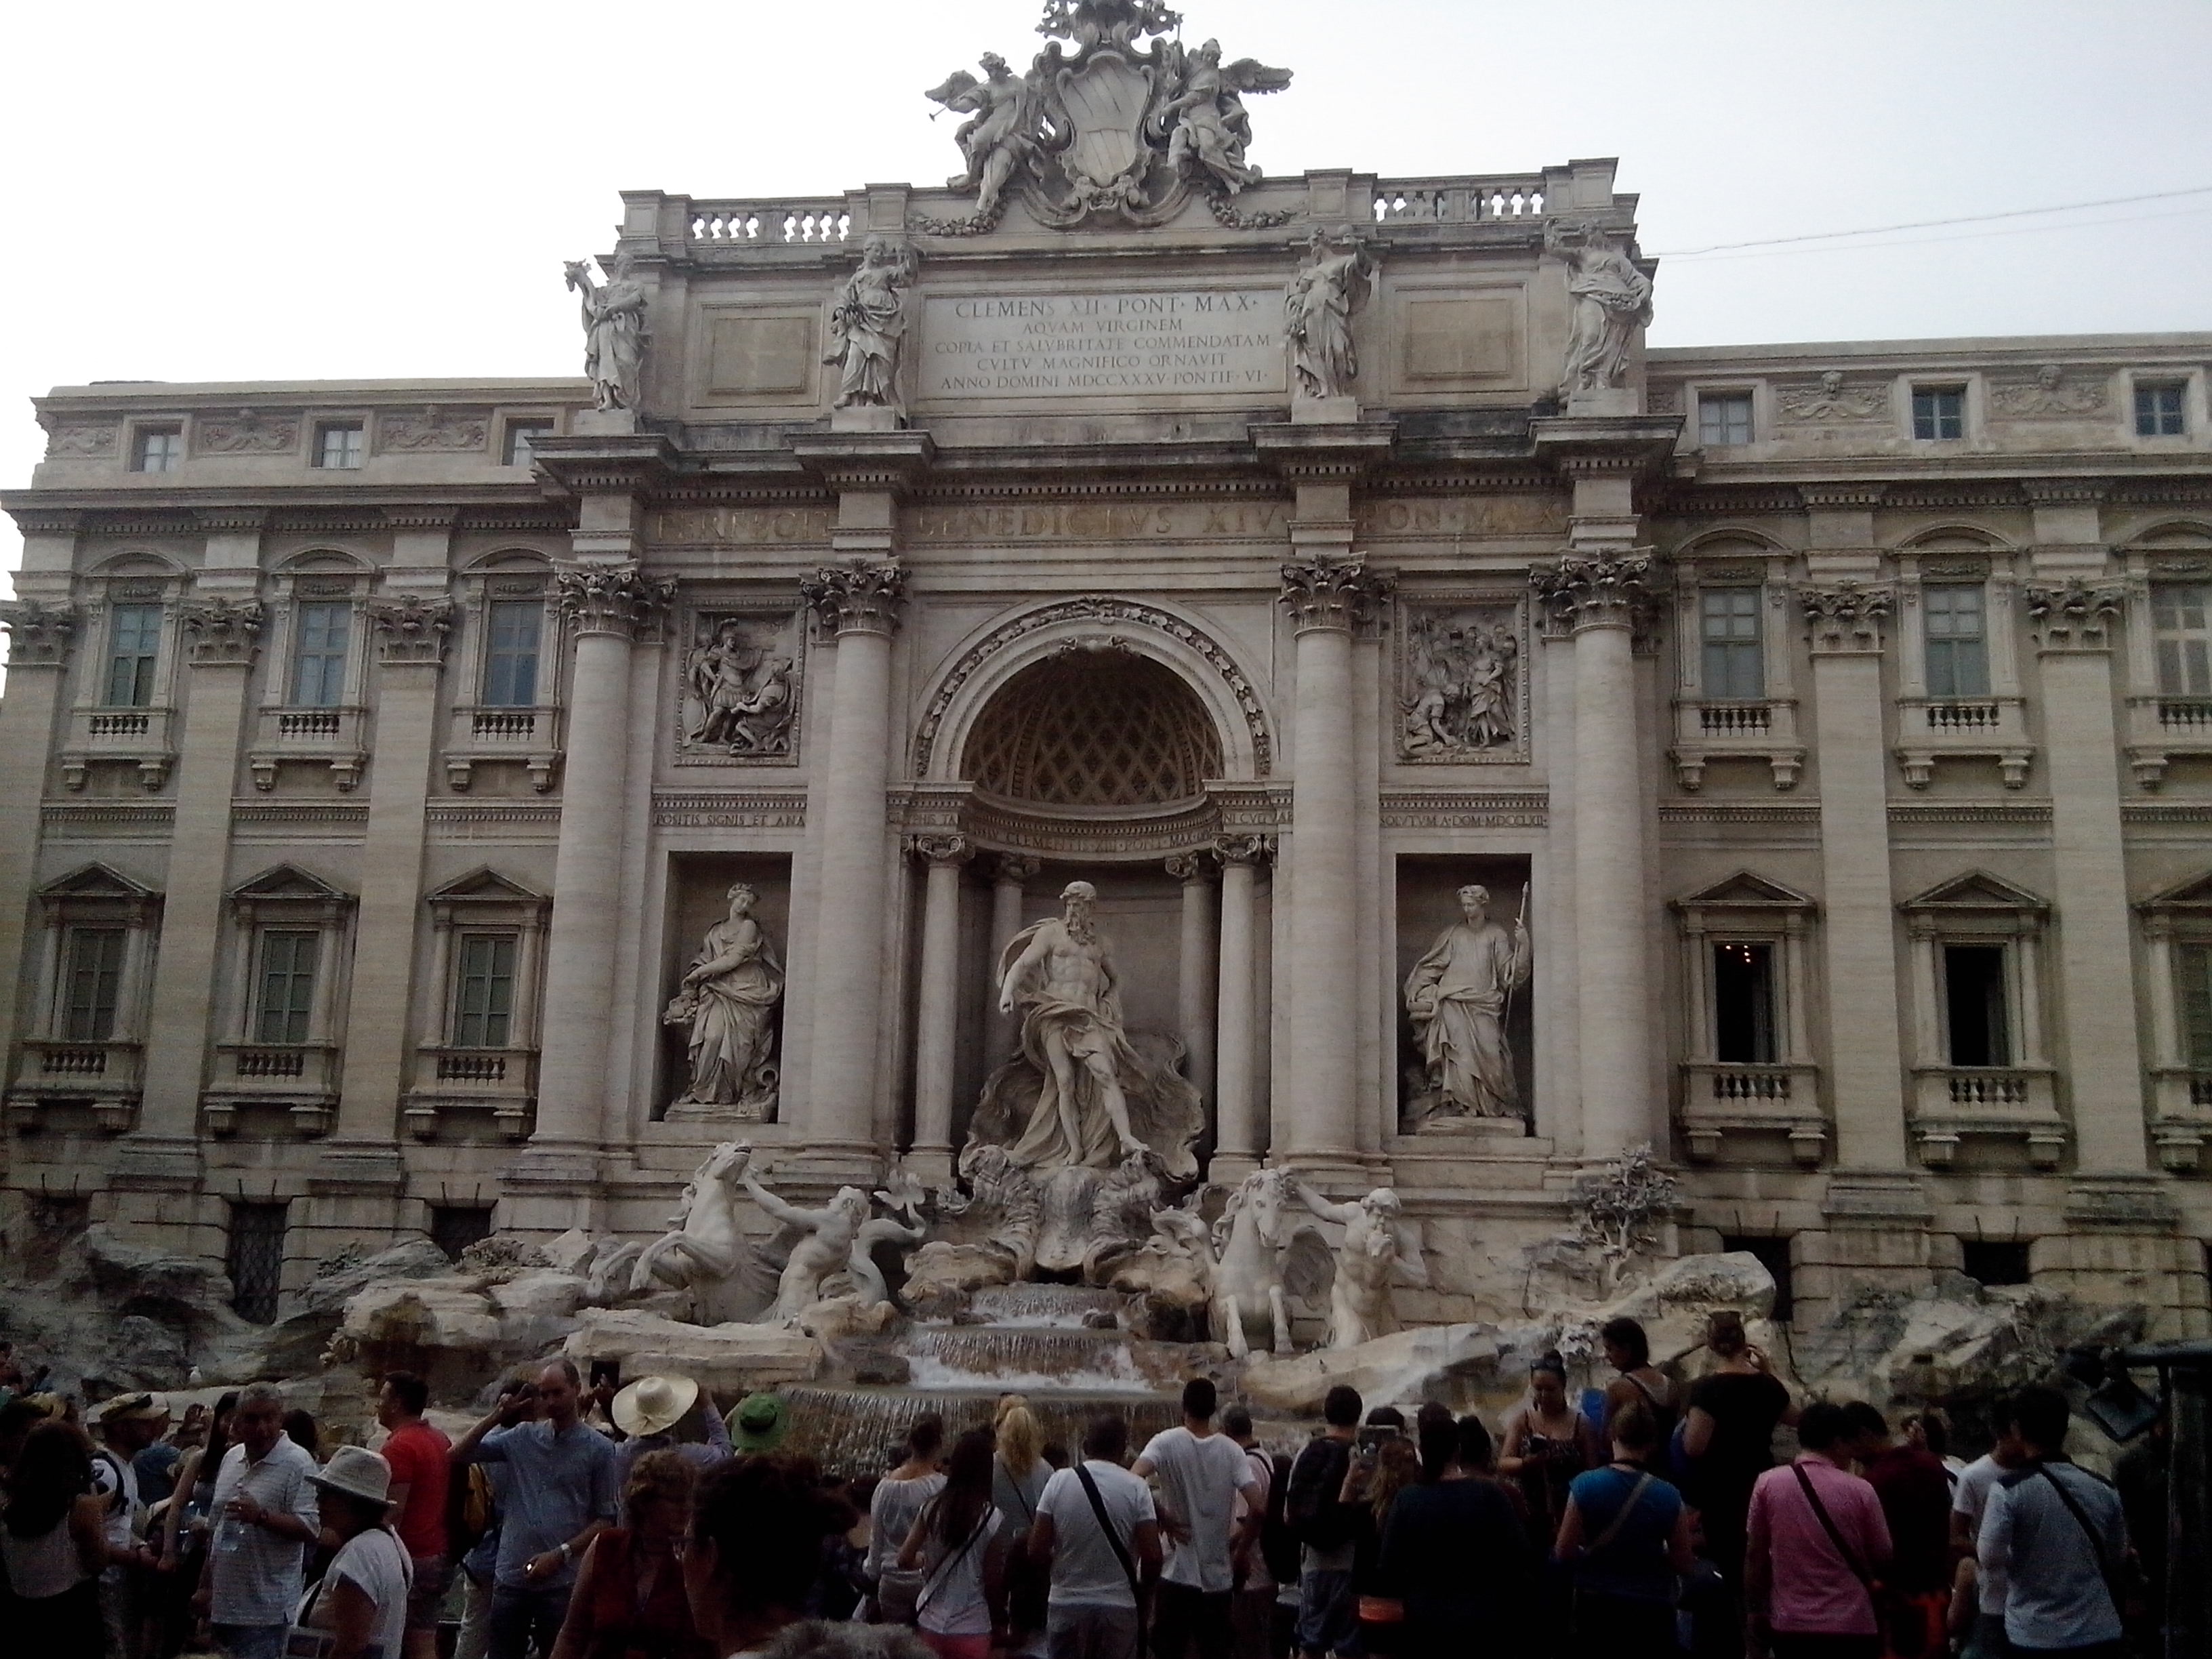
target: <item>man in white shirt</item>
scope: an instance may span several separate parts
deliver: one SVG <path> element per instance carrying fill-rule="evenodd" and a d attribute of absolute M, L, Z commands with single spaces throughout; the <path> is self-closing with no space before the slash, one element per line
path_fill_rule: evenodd
<path fill-rule="evenodd" d="M 231 1659 L 279 1659 L 302 1589 L 303 1547 L 319 1538 L 319 1509 L 311 1479 L 318 1471 L 312 1454 L 286 1437 L 282 1428 L 283 1395 L 274 1385 L 257 1382 L 242 1390 L 232 1422 L 233 1443 L 220 1463 L 211 1501 L 213 1530 L 207 1565 L 197 1598 L 205 1608 L 218 1644 Z"/>
<path fill-rule="evenodd" d="M 1046 1644 L 1049 1659 L 1139 1659 L 1141 1629 L 1137 1587 L 1153 1579 L 1160 1567 L 1163 1546 L 1150 1487 L 1121 1467 L 1128 1436 L 1122 1417 L 1110 1413 L 1093 1419 L 1084 1439 L 1084 1462 L 1054 1474 L 1044 1486 L 1027 1537 L 1031 1560 L 1049 1569 Z"/>
<path fill-rule="evenodd" d="M 1264 1515 L 1265 1492 L 1242 1445 L 1216 1430 L 1217 1389 L 1211 1380 L 1200 1377 L 1187 1382 L 1182 1396 L 1183 1425 L 1154 1436 L 1132 1468 L 1137 1479 L 1157 1478 L 1162 1529 L 1173 1542 L 1162 1576 L 1153 1624 L 1155 1659 L 1183 1659 L 1187 1644 L 1195 1642 L 1200 1659 L 1230 1659 L 1234 1553 L 1255 1541 Z M 1240 1528 L 1234 1519 L 1240 1493 L 1247 1501 L 1247 1517 Z"/>
<path fill-rule="evenodd" d="M 2063 1451 L 2070 1411 L 2064 1395 L 2054 1389 L 2035 1384 L 2013 1394 L 2002 1415 L 2008 1434 L 2027 1455 L 2020 1468 L 2008 1471 L 1990 1495 L 1977 1546 L 1983 1571 L 2000 1564 L 2006 1583 L 2003 1622 L 2007 1642 L 2014 1655 L 2073 1655 L 2078 1659 L 2121 1659 L 2125 1650 L 2123 1600 L 2118 1583 L 2129 1550 L 2121 1500 L 2111 1486 L 2068 1461 Z"/>
<path fill-rule="evenodd" d="M 1993 1419 L 2000 1425 L 1998 1439 L 1990 1452 L 1968 1464 L 1960 1474 L 1953 1491 L 1952 1541 L 1956 1555 L 1974 1555 L 1990 1494 L 2004 1474 L 2025 1462 L 2025 1452 L 2016 1436 L 2005 1425 L 2009 1412 L 2009 1396 L 2001 1396 L 1994 1402 Z M 2001 1559 L 1979 1565 L 1977 1586 L 1978 1601 L 1975 1646 L 1985 1656 L 2004 1655 L 2003 1617 L 2007 1595 L 2006 1562 Z"/>

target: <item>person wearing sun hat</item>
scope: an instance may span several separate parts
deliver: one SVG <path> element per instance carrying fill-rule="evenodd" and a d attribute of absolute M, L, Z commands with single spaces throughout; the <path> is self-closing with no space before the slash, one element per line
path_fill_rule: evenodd
<path fill-rule="evenodd" d="M 710 1395 L 691 1378 L 650 1375 L 635 1378 L 616 1393 L 610 1409 L 616 1425 L 626 1437 L 617 1448 L 617 1491 L 627 1492 L 632 1469 L 640 1458 L 654 1450 L 671 1449 L 702 1473 L 732 1455 L 729 1436 Z M 683 1437 L 685 1425 L 696 1424 L 704 1433 L 704 1441 Z M 625 1512 L 620 1524 L 631 1524 Z"/>
<path fill-rule="evenodd" d="M 740 1454 L 770 1452 L 780 1448 L 787 1436 L 790 1425 L 787 1406 L 781 1395 L 769 1392 L 757 1392 L 745 1397 L 729 1414 L 727 1424 L 734 1449 Z"/>
<path fill-rule="evenodd" d="M 325 1659 L 400 1659 L 404 1638 L 412 1566 L 401 1542 L 383 1523 L 391 1510 L 392 1468 L 380 1455 L 356 1446 L 340 1446 L 327 1464 L 307 1478 L 319 1493 L 321 1521 L 341 1541 L 321 1582 L 302 1602 L 295 1624 L 329 1633 L 331 1639 Z"/>

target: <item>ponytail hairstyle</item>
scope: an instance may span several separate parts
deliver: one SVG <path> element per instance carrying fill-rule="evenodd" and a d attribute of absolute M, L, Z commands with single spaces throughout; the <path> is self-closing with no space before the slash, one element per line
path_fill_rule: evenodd
<path fill-rule="evenodd" d="M 1732 1358 L 1744 1352 L 1750 1346 L 1742 1316 L 1739 1312 L 1729 1310 L 1714 1311 L 1709 1316 L 1706 1340 L 1709 1350 L 1723 1358 Z"/>

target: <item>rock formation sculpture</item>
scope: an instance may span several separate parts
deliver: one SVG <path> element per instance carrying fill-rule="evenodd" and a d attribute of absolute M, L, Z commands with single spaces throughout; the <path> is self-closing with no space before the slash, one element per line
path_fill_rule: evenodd
<path fill-rule="evenodd" d="M 587 261 L 568 261 L 564 267 L 567 287 L 580 295 L 581 319 L 586 336 L 586 374 L 592 384 L 595 407 L 601 411 L 639 408 L 641 376 L 646 339 L 643 318 L 648 297 L 644 285 L 635 278 L 633 257 L 625 252 L 617 257 L 611 278 L 602 285 L 593 282 Z"/>
<path fill-rule="evenodd" d="M 1449 1116 L 1497 1118 L 1518 1117 L 1521 1109 L 1505 1022 L 1511 994 L 1531 977 L 1531 948 L 1524 916 L 1516 918 L 1510 931 L 1489 919 L 1490 893 L 1478 884 L 1457 890 L 1463 919 L 1443 931 L 1415 965 L 1404 987 L 1406 1004 L 1426 1065 L 1427 1090 L 1415 1103 L 1415 1119 Z"/>
<path fill-rule="evenodd" d="M 758 898 L 751 886 L 739 882 L 729 888 L 727 917 L 709 928 L 663 1017 L 665 1024 L 689 1026 L 690 1081 L 669 1115 L 679 1118 L 720 1117 L 757 1121 L 773 1118 L 777 1097 L 777 1071 L 771 1063 L 773 1047 L 772 1013 L 784 990 L 784 972 L 773 941 L 750 913 Z"/>

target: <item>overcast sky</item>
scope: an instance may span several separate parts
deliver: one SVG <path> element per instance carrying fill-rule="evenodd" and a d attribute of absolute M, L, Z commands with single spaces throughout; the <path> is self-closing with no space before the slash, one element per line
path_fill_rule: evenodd
<path fill-rule="evenodd" d="M 0 216 L 17 299 L 0 374 L 0 485 L 21 487 L 44 446 L 27 399 L 51 386 L 112 378 L 213 380 L 534 375 L 580 372 L 575 310 L 560 280 L 562 261 L 610 246 L 623 187 L 718 196 L 835 193 L 872 179 L 939 184 L 956 166 L 950 118 L 933 122 L 921 91 L 989 49 L 1021 65 L 1036 48 L 1035 0 L 844 0 L 839 4 L 376 0 L 358 3 L 27 4 L 4 32 L 11 74 L 0 112 Z M 1640 192 L 1643 246 L 1661 254 L 1735 242 L 2212 187 L 2212 0 L 1188 0 L 1185 33 L 1296 71 L 1289 91 L 1253 101 L 1254 161 L 1274 174 L 1343 166 L 1389 176 L 1528 170 L 1574 157 L 1619 155 L 1620 189 Z M 2212 192 L 2051 216 L 1901 234 L 1860 243 L 1666 260 L 1659 276 L 1653 344 L 2212 328 Z M 0 568 L 20 556 L 12 527 L 0 518 Z"/>

